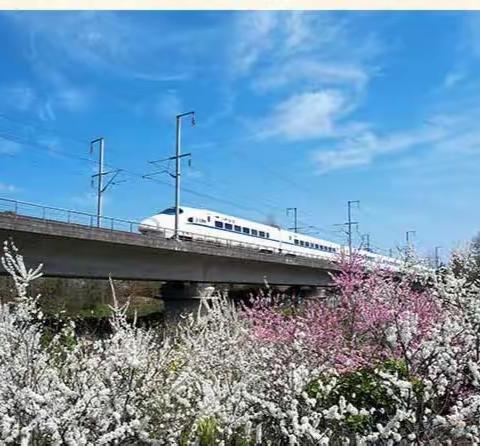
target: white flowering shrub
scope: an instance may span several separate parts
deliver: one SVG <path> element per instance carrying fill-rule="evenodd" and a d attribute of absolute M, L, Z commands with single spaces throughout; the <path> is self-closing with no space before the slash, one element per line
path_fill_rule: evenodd
<path fill-rule="evenodd" d="M 17 296 L 15 302 L 0 305 L 0 444 L 26 445 L 238 445 L 398 445 L 480 444 L 480 290 L 469 269 L 469 262 L 457 256 L 455 269 L 446 268 L 435 276 L 420 279 L 407 270 L 403 279 L 388 277 L 385 271 L 364 273 L 358 267 L 346 269 L 337 281 L 339 296 L 335 305 L 322 303 L 296 311 L 280 313 L 261 305 L 239 310 L 224 295 L 201 301 L 198 312 L 189 315 L 167 336 L 126 320 L 127 305 L 119 305 L 112 285 L 111 333 L 97 340 L 76 335 L 75 324 L 64 320 L 53 336 L 37 304 L 39 297 L 29 296 L 29 283 L 41 275 L 41 267 L 29 270 L 13 244 L 4 244 L 3 267 L 12 276 Z"/>

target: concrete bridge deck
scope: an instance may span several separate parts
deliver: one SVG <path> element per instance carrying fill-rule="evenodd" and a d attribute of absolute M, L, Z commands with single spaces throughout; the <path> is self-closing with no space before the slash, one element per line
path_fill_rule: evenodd
<path fill-rule="evenodd" d="M 0 240 L 12 239 L 18 247 L 29 265 L 44 264 L 44 272 L 46 276 L 93 278 L 107 278 L 110 274 L 117 279 L 203 282 L 212 283 L 261 284 L 266 280 L 273 285 L 295 285 L 324 286 L 330 283 L 329 273 L 337 268 L 332 262 L 317 258 L 293 257 L 277 254 L 262 253 L 249 247 L 227 245 L 221 242 L 191 241 L 178 241 L 157 236 L 147 236 L 139 233 L 116 230 L 21 215 L 14 212 L 0 212 Z"/>

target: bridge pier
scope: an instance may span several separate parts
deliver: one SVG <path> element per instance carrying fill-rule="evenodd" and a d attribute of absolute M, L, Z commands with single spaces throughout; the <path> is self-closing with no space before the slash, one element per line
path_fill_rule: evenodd
<path fill-rule="evenodd" d="M 160 297 L 165 300 L 180 300 L 199 299 L 205 297 L 211 297 L 215 291 L 216 287 L 208 283 L 181 282 L 179 281 L 170 281 L 163 284 L 160 289 Z"/>

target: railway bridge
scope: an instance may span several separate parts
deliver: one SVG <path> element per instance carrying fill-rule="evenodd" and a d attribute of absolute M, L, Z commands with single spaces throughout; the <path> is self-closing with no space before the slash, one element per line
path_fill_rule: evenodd
<path fill-rule="evenodd" d="M 95 215 L 77 211 L 0 198 L 0 241 L 12 239 L 20 250 L 27 264 L 31 266 L 43 263 L 45 276 L 73 278 L 107 278 L 111 275 L 114 279 L 137 280 L 151 280 L 171 282 L 216 283 L 259 285 L 266 281 L 270 284 L 281 286 L 302 286 L 321 287 L 330 285 L 330 273 L 336 270 L 335 264 L 329 261 L 312 257 L 289 256 L 284 254 L 260 252 L 258 246 L 247 244 L 235 245 L 224 239 L 212 238 L 207 241 L 166 239 L 160 236 L 140 234 L 137 222 L 103 216 L 98 227 Z"/>

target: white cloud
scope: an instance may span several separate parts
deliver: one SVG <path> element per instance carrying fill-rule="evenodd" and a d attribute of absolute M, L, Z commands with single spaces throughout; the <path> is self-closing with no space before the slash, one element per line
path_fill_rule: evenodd
<path fill-rule="evenodd" d="M 47 100 L 40 104 L 39 103 L 38 110 L 38 114 L 39 118 L 43 121 L 52 121 L 56 119 L 56 115 L 53 109 L 51 101 L 47 99 Z"/>
<path fill-rule="evenodd" d="M 61 88 L 57 91 L 54 97 L 54 101 L 62 108 L 69 111 L 76 112 L 82 111 L 87 109 L 91 99 L 91 95 L 89 91 L 82 89 L 70 86 Z"/>
<path fill-rule="evenodd" d="M 369 79 L 369 75 L 366 70 L 359 66 L 339 63 L 321 62 L 312 59 L 305 58 L 301 59 L 295 59 L 287 62 L 278 67 L 271 68 L 263 73 L 264 74 L 253 81 L 254 86 L 260 90 L 266 91 L 282 87 L 296 82 L 309 83 L 314 86 L 323 85 L 350 85 L 359 90 L 363 88 Z"/>
<path fill-rule="evenodd" d="M 2 98 L 2 102 L 12 108 L 17 109 L 22 111 L 26 111 L 30 109 L 36 100 L 37 96 L 34 90 L 29 86 L 25 84 L 21 83 L 15 83 L 11 85 L 5 85 L 0 88 L 0 94 Z"/>
<path fill-rule="evenodd" d="M 180 81 L 184 81 L 190 78 L 190 73 L 166 74 L 159 74 L 149 73 L 137 72 L 132 75 L 138 79 L 155 82 L 165 82 Z"/>
<path fill-rule="evenodd" d="M 18 192 L 18 188 L 13 185 L 1 182 L 0 183 L 0 193 L 13 193 Z"/>
<path fill-rule="evenodd" d="M 19 143 L 11 140 L 0 137 L 0 155 L 14 155 L 21 151 L 22 149 L 22 144 Z"/>
<path fill-rule="evenodd" d="M 332 82 L 337 76 L 341 77 L 339 83 L 350 80 L 355 83 L 363 83 L 368 79 L 366 66 L 372 68 L 370 62 L 382 52 L 382 46 L 370 30 L 358 34 L 350 22 L 328 13 L 297 12 L 255 12 L 239 15 L 235 32 L 236 45 L 231 55 L 233 67 L 242 72 L 250 72 L 254 79 L 254 85 L 267 88 L 286 86 L 289 81 L 306 80 L 313 81 L 316 77 L 318 86 L 323 81 Z M 301 73 L 296 73 L 297 68 Z"/>
<path fill-rule="evenodd" d="M 451 88 L 456 85 L 462 81 L 466 78 L 466 73 L 462 71 L 453 70 L 448 73 L 445 77 L 443 84 L 444 88 Z"/>
<path fill-rule="evenodd" d="M 247 37 L 239 36 L 242 49 L 248 48 L 247 57 L 243 58 L 251 79 L 250 84 L 257 94 L 276 96 L 265 118 L 255 119 L 259 124 L 250 124 L 260 138 L 275 138 L 290 141 L 308 141 L 329 138 L 337 138 L 348 132 L 357 134 L 365 129 L 366 125 L 346 118 L 356 110 L 365 97 L 369 80 L 381 70 L 377 58 L 384 49 L 370 29 L 362 30 L 358 24 L 329 13 L 316 14 L 307 12 L 279 12 L 265 17 L 254 13 L 254 17 L 263 18 L 262 26 L 254 27 Z M 364 157 L 356 154 L 357 164 Z M 246 119 L 246 123 L 252 123 L 254 119 Z M 268 96 L 264 102 L 272 103 Z"/>
<path fill-rule="evenodd" d="M 425 120 L 421 127 L 381 136 L 371 131 L 360 133 L 337 143 L 333 149 L 331 145 L 327 147 L 321 147 L 312 152 L 312 157 L 317 173 L 321 174 L 331 171 L 369 165 L 378 158 L 402 152 L 406 152 L 423 148 L 430 152 L 435 152 L 439 158 L 454 155 L 459 158 L 472 155 L 480 155 L 480 131 L 476 130 L 476 119 L 477 111 L 469 110 L 462 116 L 436 116 L 431 119 Z M 435 162 L 439 160 L 434 158 Z"/>
<path fill-rule="evenodd" d="M 75 86 L 65 79 L 59 72 L 49 69 L 40 73 L 40 82 L 35 88 L 25 83 L 16 83 L 9 85 L 5 85 L 0 88 L 0 92 L 3 102 L 11 109 L 23 112 L 30 112 L 35 114 L 43 121 L 51 121 L 55 120 L 58 111 L 66 111 L 74 113 L 81 112 L 88 108 L 93 97 L 91 91 L 86 89 Z"/>
<path fill-rule="evenodd" d="M 74 11 L 76 12 L 8 13 L 10 17 L 21 27 L 28 30 L 30 34 L 30 57 L 33 61 L 43 59 L 47 60 L 49 65 L 65 71 L 71 68 L 72 62 L 83 71 L 99 73 L 104 70 L 116 76 L 158 81 L 171 81 L 191 76 L 199 54 L 204 56 L 210 54 L 211 43 L 217 40 L 216 30 L 211 27 L 200 26 L 179 30 L 165 17 L 157 16 L 154 27 L 149 21 L 134 14 L 104 11 Z M 180 57 L 170 57 L 171 53 Z"/>
<path fill-rule="evenodd" d="M 236 74 L 243 74 L 249 71 L 259 60 L 262 55 L 273 47 L 273 38 L 272 34 L 278 24 L 279 13 L 267 11 L 262 12 L 245 12 L 239 13 L 237 21 L 235 25 L 236 42 L 232 52 L 232 59 L 233 69 L 239 73 Z"/>
<path fill-rule="evenodd" d="M 261 123 L 261 128 L 258 135 L 262 138 L 273 137 L 283 137 L 292 141 L 296 141 L 327 137 L 333 136 L 335 132 L 335 121 L 349 111 L 350 107 L 344 94 L 337 90 L 322 90 L 297 94 L 276 105 L 268 118 Z"/>

